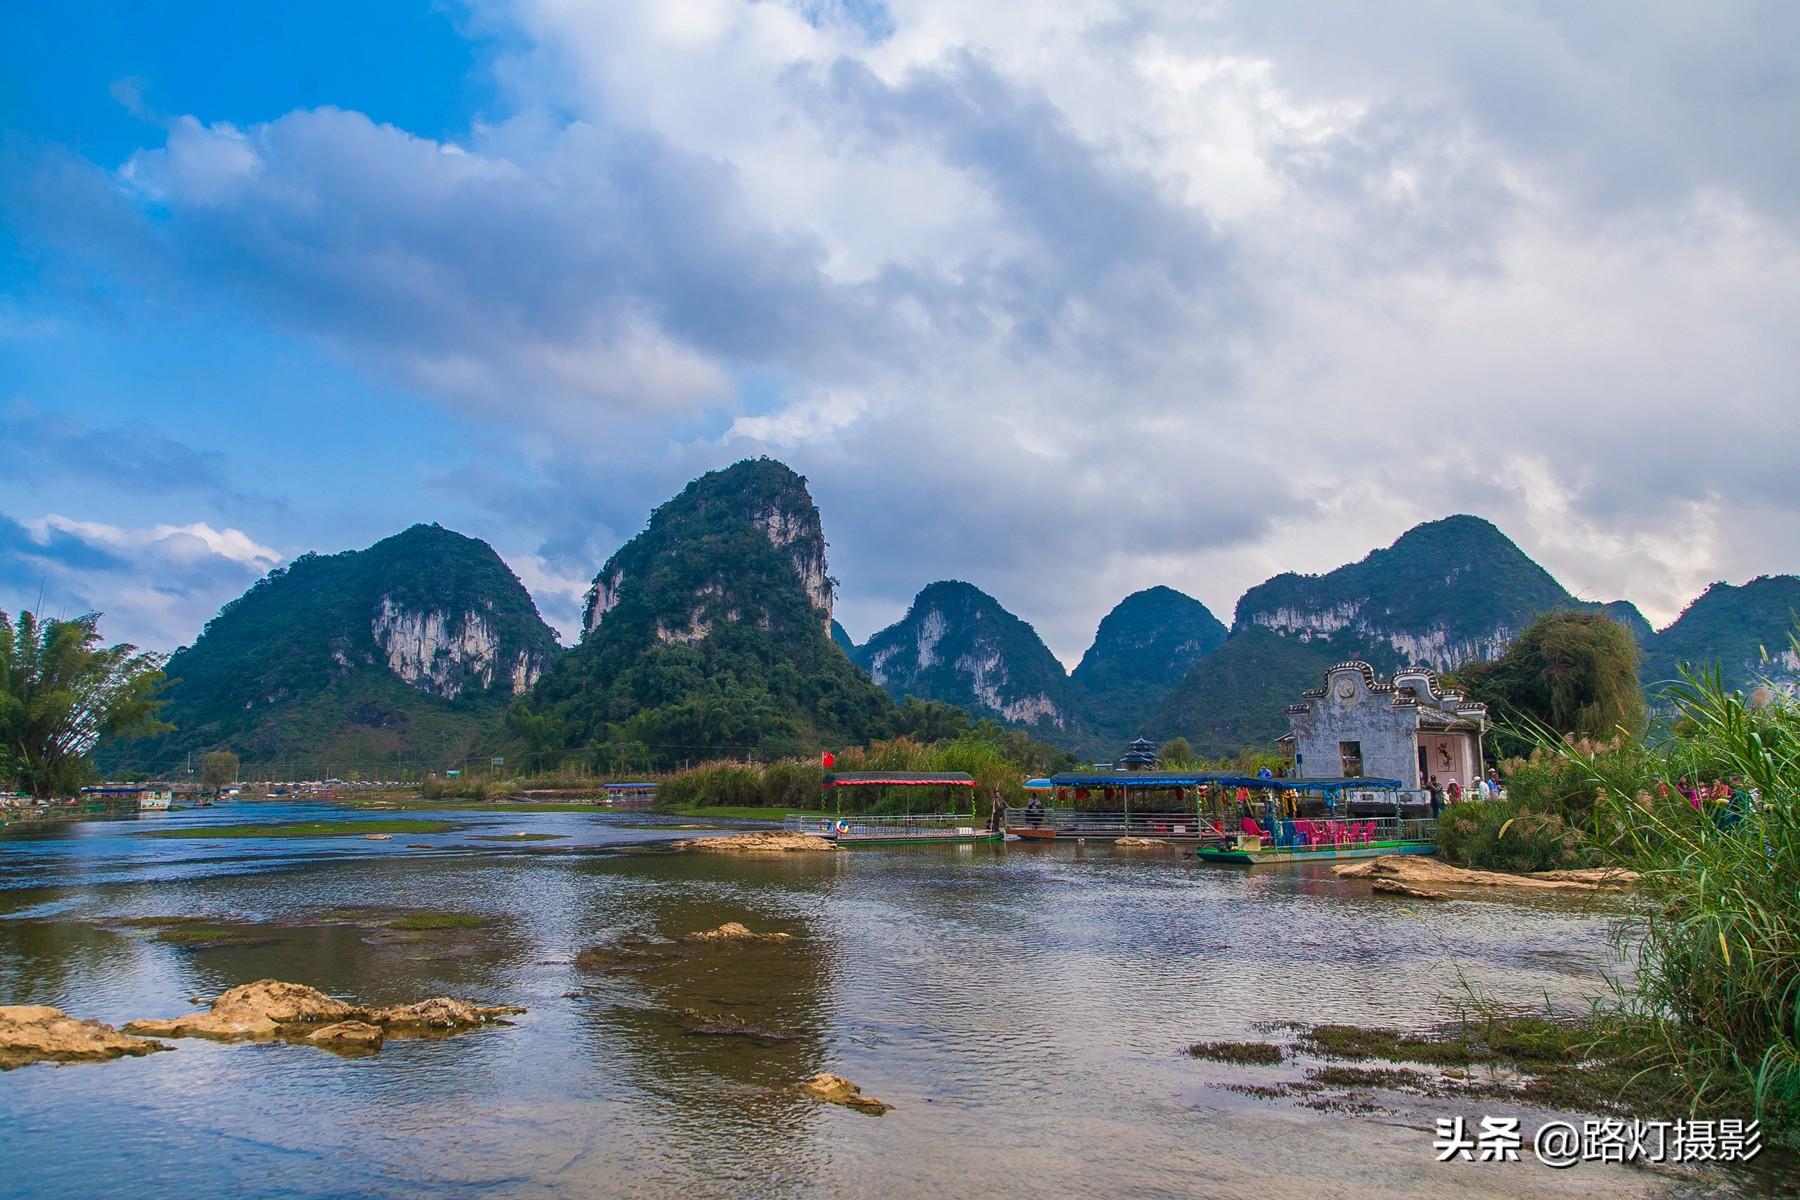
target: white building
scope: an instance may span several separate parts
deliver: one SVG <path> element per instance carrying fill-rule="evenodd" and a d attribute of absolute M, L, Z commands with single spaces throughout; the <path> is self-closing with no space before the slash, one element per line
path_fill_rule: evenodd
<path fill-rule="evenodd" d="M 1302 702 L 1287 707 L 1290 732 L 1281 742 L 1291 745 L 1295 775 L 1304 778 L 1396 778 L 1409 788 L 1425 788 L 1434 777 L 1442 787 L 1454 779 L 1465 788 L 1480 776 L 1483 740 L 1488 723 L 1486 707 L 1445 689 L 1435 672 L 1422 668 L 1407 669 L 1384 681 L 1364 662 L 1344 662 L 1327 670 L 1323 688 L 1302 692 Z"/>

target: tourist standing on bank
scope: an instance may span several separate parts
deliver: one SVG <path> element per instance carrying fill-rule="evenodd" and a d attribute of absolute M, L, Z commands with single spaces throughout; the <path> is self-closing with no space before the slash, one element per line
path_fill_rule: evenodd
<path fill-rule="evenodd" d="M 1429 778 L 1428 790 L 1429 794 L 1431 815 L 1435 819 L 1440 816 L 1443 806 L 1443 793 L 1436 776 L 1432 774 Z"/>

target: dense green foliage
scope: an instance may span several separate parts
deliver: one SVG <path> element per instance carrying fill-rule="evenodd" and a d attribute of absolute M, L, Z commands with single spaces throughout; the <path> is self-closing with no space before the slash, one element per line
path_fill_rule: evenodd
<path fill-rule="evenodd" d="M 104 745 L 101 760 L 108 770 L 169 771 L 205 750 L 223 748 L 240 754 L 251 777 L 411 772 L 457 762 L 493 730 L 511 697 L 507 668 L 523 654 L 542 664 L 559 650 L 525 588 L 487 544 L 435 526 L 418 525 L 362 551 L 303 556 L 271 573 L 222 609 L 192 646 L 170 658 L 167 718 L 176 728 L 158 737 Z M 477 613 L 497 637 L 495 684 L 485 689 L 475 677 L 464 678 L 456 700 L 444 699 L 410 687 L 391 672 L 374 633 L 374 623 L 384 601 L 413 612 Z"/>
<path fill-rule="evenodd" d="M 904 736 L 841 752 L 833 771 L 961 772 L 975 777 L 973 797 L 966 790 L 887 788 L 822 789 L 823 769 L 818 760 L 788 760 L 761 766 L 731 762 L 711 762 L 674 775 L 658 786 L 657 805 L 674 809 L 727 807 L 806 811 L 822 808 L 848 812 L 949 811 L 974 811 L 985 816 L 997 790 L 1007 804 L 1023 805 L 1025 778 L 1071 768 L 1076 760 L 1065 752 L 1031 739 L 1022 731 L 981 720 L 953 737 L 928 744 Z"/>
<path fill-rule="evenodd" d="M 239 756 L 229 751 L 214 751 L 206 754 L 202 761 L 202 782 L 205 786 L 217 789 L 237 780 L 240 765 Z"/>
<path fill-rule="evenodd" d="M 158 691 L 164 680 L 161 657 L 127 644 L 102 647 L 97 613 L 66 620 L 42 620 L 31 612 L 20 612 L 15 623 L 7 613 L 0 613 L 0 782 L 40 797 L 73 794 L 91 775 L 90 754 L 101 737 L 154 731 L 157 727 Z"/>
<path fill-rule="evenodd" d="M 896 699 L 910 695 L 954 705 L 976 715 L 1031 729 L 1038 736 L 1072 739 L 1078 726 L 1077 704 L 1064 669 L 1030 625 L 1007 610 L 991 596 L 966 582 L 938 581 L 920 590 L 903 619 L 877 633 L 857 651 L 857 662 Z"/>
<path fill-rule="evenodd" d="M 538 719 L 550 719 L 565 754 L 593 747 L 638 747 L 644 766 L 663 767 L 726 755 L 765 759 L 816 753 L 818 747 L 862 742 L 887 730 L 895 706 L 834 645 L 827 631 L 828 618 L 806 591 L 796 562 L 823 561 L 824 546 L 817 513 L 801 477 L 777 462 L 762 458 L 706 474 L 653 513 L 646 529 L 608 560 L 599 578 L 618 581 L 617 605 L 538 683 L 531 704 Z M 793 538 L 778 547 L 757 521 L 778 522 Z"/>
<path fill-rule="evenodd" d="M 1288 730 L 1284 708 L 1297 700 L 1302 689 L 1318 686 L 1324 671 L 1339 658 L 1328 644 L 1283 636 L 1267 629 L 1255 627 L 1234 633 L 1221 647 L 1197 663 L 1145 722 L 1147 736 L 1157 738 L 1186 737 L 1199 754 L 1210 756 L 1234 753 L 1246 747 L 1267 747 Z"/>
<path fill-rule="evenodd" d="M 1651 686 L 1677 678 L 1681 665 L 1703 667 L 1718 664 L 1728 687 L 1747 687 L 1764 674 L 1788 681 L 1800 680 L 1800 664 L 1791 653 L 1787 637 L 1800 613 L 1800 577 L 1785 575 L 1757 578 L 1739 587 L 1717 582 L 1691 603 L 1670 626 L 1656 636 L 1647 648 L 1644 677 Z"/>
<path fill-rule="evenodd" d="M 1590 753 L 1580 746 L 1553 747 L 1599 794 L 1600 841 L 1610 861 L 1640 872 L 1643 903 L 1624 935 L 1639 946 L 1639 971 L 1622 996 L 1622 1017 L 1634 1027 L 1640 1069 L 1667 1073 L 1682 1081 L 1698 1102 L 1715 1106 L 1754 1103 L 1757 1116 L 1792 1143 L 1800 1140 L 1800 872 L 1800 705 L 1785 695 L 1758 707 L 1726 687 L 1717 672 L 1685 676 L 1670 692 L 1681 734 L 1653 742 L 1628 738 L 1624 753 Z M 1682 779 L 1735 781 L 1731 803 L 1692 805 L 1672 789 Z"/>
<path fill-rule="evenodd" d="M 1097 744 L 1126 740 L 1141 732 L 1140 725 L 1195 664 L 1226 641 L 1227 629 L 1202 603 L 1171 588 L 1158 586 L 1136 592 L 1122 600 L 1099 624 L 1094 641 L 1070 677 L 1084 707 L 1084 716 Z"/>
<path fill-rule="evenodd" d="M 1495 725 L 1489 744 L 1496 756 L 1511 756 L 1529 749 L 1529 730 L 1546 730 L 1555 735 L 1609 739 L 1620 731 L 1639 733 L 1645 725 L 1646 707 L 1638 672 L 1640 651 L 1627 627 L 1599 613 L 1563 611 L 1544 614 L 1529 624 L 1498 660 L 1467 664 L 1452 680 L 1471 699 L 1487 704 Z"/>

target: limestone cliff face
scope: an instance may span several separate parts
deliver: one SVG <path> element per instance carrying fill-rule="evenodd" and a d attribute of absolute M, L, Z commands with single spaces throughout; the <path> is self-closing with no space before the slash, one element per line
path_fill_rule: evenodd
<path fill-rule="evenodd" d="M 990 596 L 966 583 L 945 580 L 922 589 L 903 620 L 874 635 L 858 652 L 858 659 L 876 683 L 898 699 L 908 695 L 954 704 L 974 714 L 1047 731 L 1067 732 L 1075 720 L 1073 697 L 1062 668 L 1029 625 L 1006 610 Z"/>
<path fill-rule="evenodd" d="M 521 695 L 530 690 L 547 666 L 547 655 L 522 646 L 508 655 L 500 635 L 481 607 L 471 607 L 460 613 L 449 613 L 441 609 L 408 609 L 386 594 L 380 598 L 370 631 L 389 669 L 410 687 L 451 700 L 468 688 L 488 689 L 499 679 L 511 695 Z"/>
<path fill-rule="evenodd" d="M 1466 662 L 1499 658 L 1520 632 L 1510 623 L 1498 623 L 1482 631 L 1454 630 L 1442 622 L 1419 630 L 1399 630 L 1366 615 L 1367 601 L 1357 600 L 1314 609 L 1287 607 L 1248 614 L 1251 623 L 1300 640 L 1332 639 L 1347 631 L 1365 642 L 1390 647 L 1397 661 L 1449 673 Z"/>

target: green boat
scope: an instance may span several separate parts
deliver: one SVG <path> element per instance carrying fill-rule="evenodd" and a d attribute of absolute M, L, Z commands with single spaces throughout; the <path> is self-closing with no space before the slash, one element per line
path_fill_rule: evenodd
<path fill-rule="evenodd" d="M 1434 818 L 1279 819 L 1270 830 L 1247 818 L 1236 835 L 1227 834 L 1218 844 L 1200 847 L 1192 853 L 1197 862 L 1235 866 L 1336 861 L 1389 855 L 1432 854 L 1436 848 Z"/>

